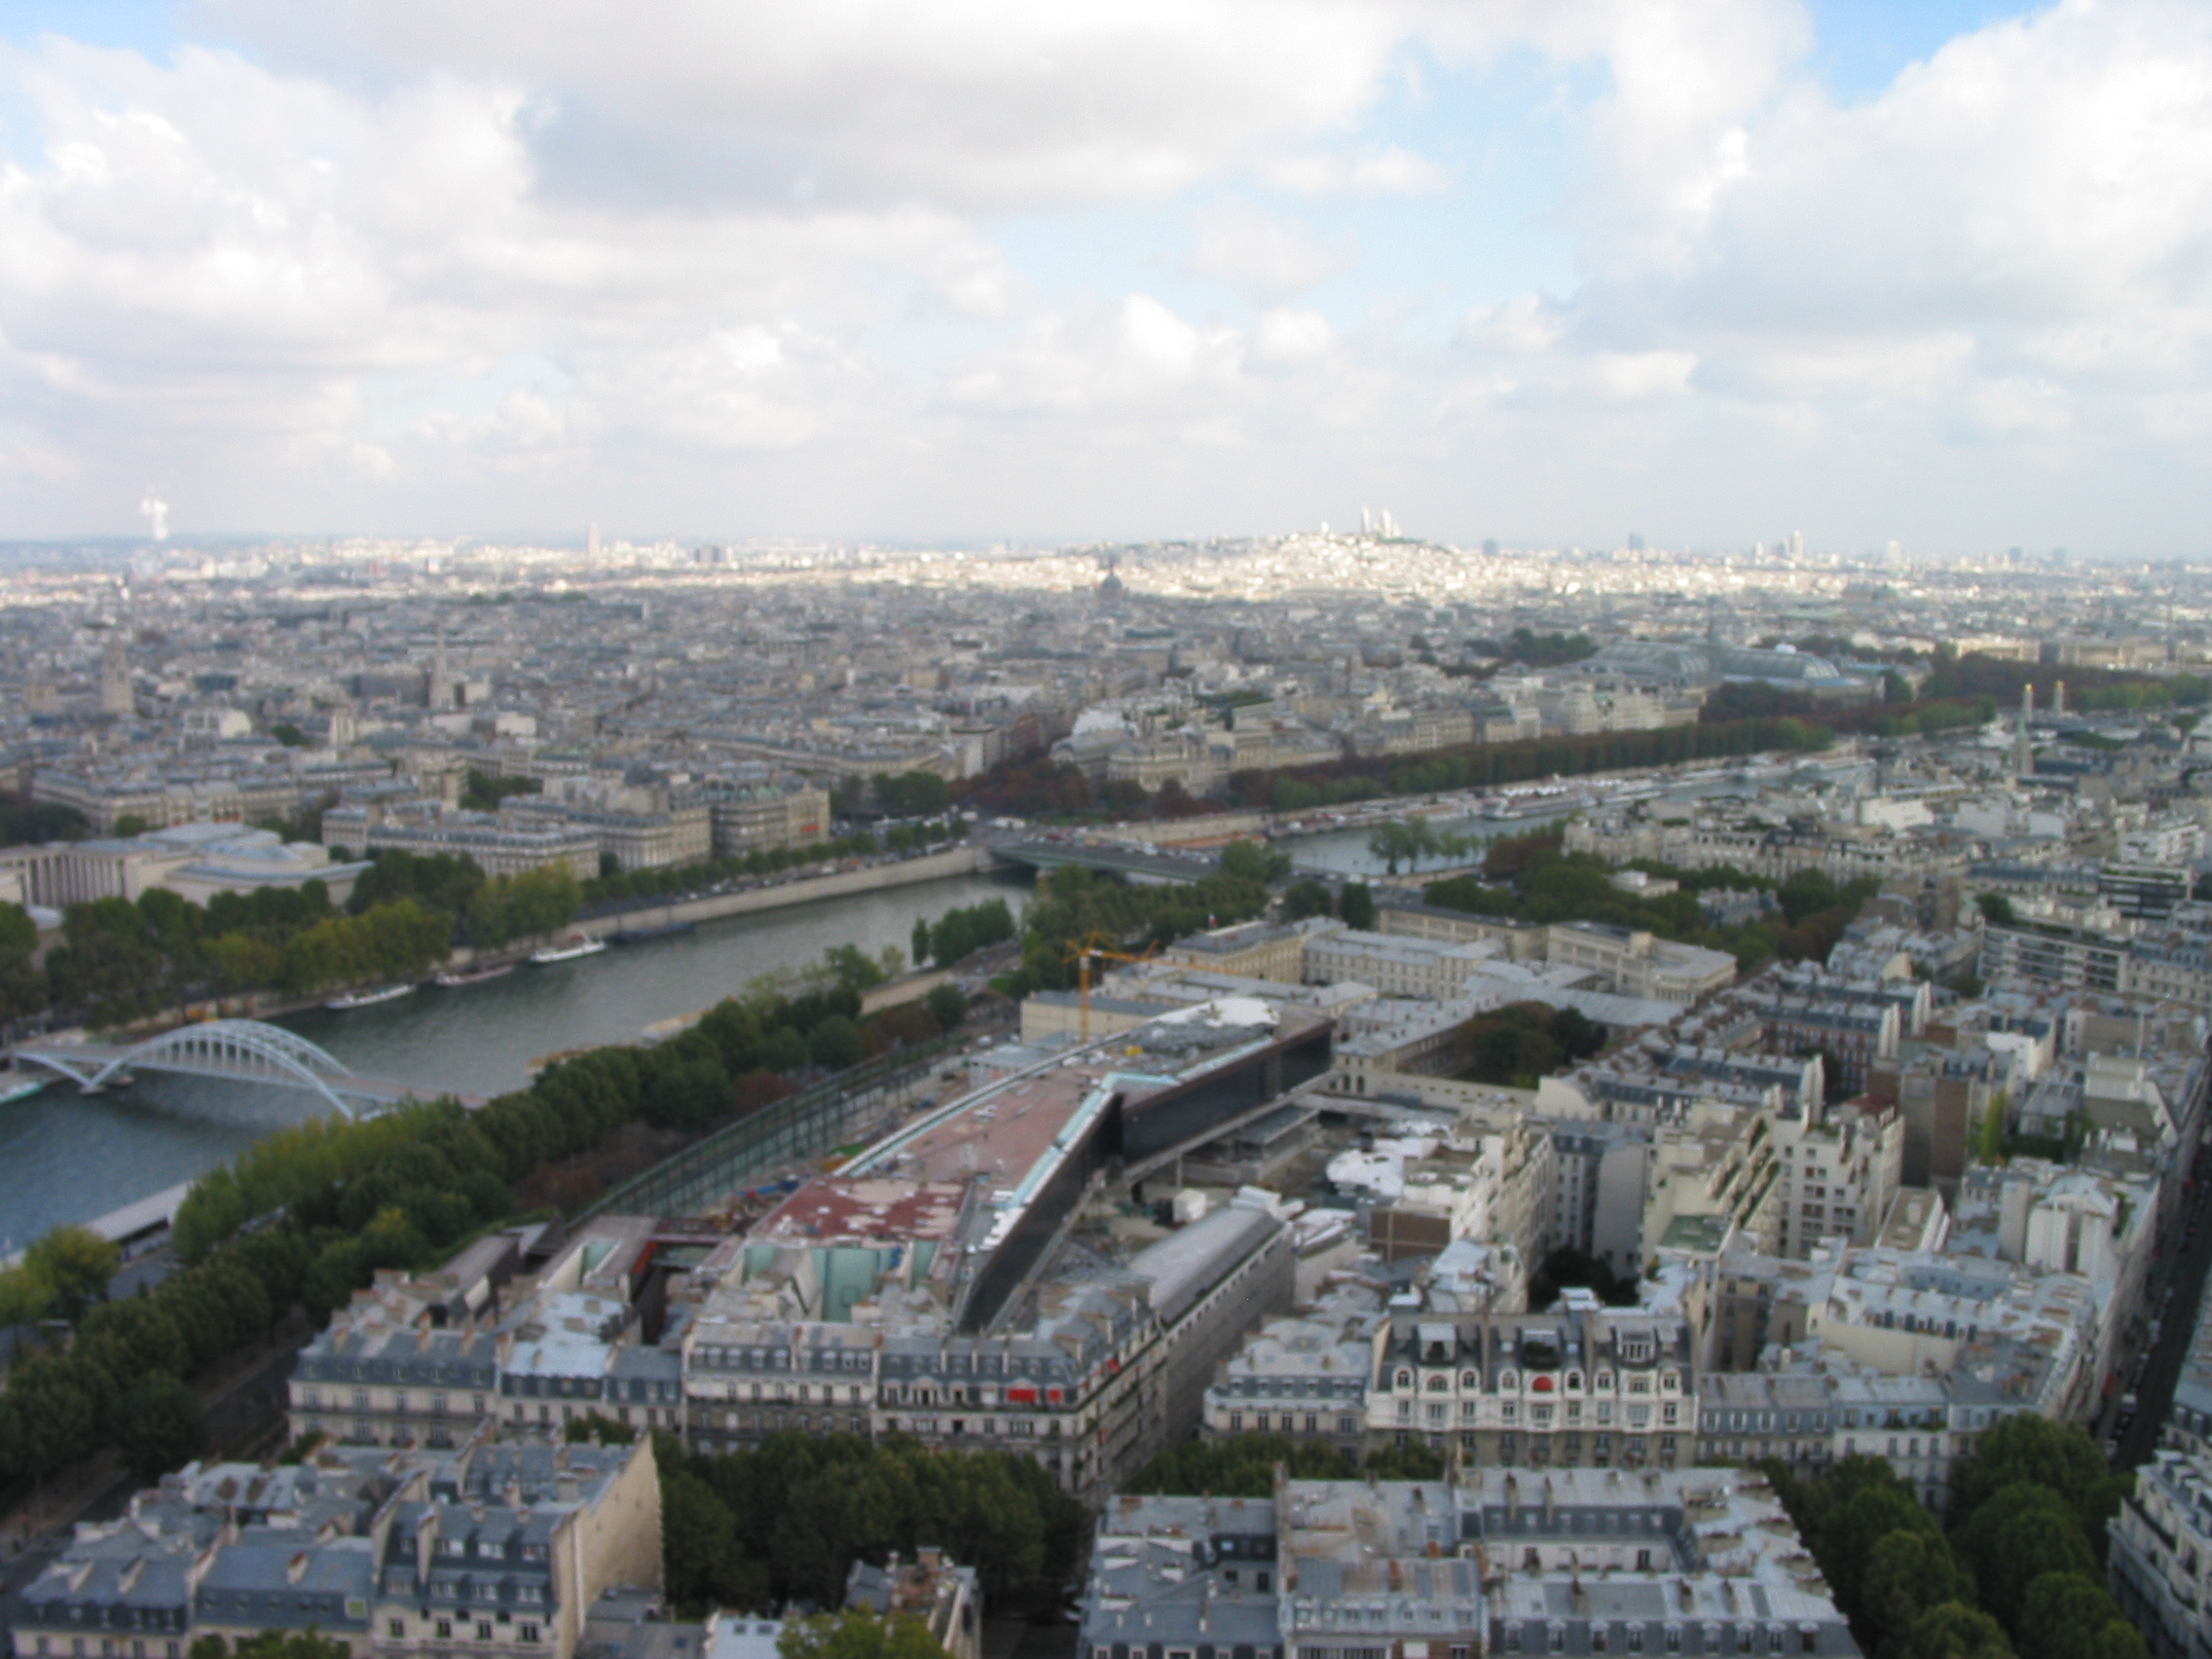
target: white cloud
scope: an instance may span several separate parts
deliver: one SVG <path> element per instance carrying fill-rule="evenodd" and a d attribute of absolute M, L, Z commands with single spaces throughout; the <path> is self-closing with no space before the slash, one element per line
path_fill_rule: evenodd
<path fill-rule="evenodd" d="M 1349 153 L 1313 153 L 1287 155 L 1266 164 L 1262 176 L 1277 188 L 1304 196 L 1414 196 L 1438 194 L 1449 186 L 1449 175 L 1437 165 L 1397 145 L 1384 145 Z"/>
<path fill-rule="evenodd" d="M 1273 365 L 1306 363 L 1327 356 L 1336 345 L 1336 333 L 1326 317 L 1317 312 L 1277 308 L 1261 314 L 1254 334 L 1252 355 L 1256 362 Z"/>
<path fill-rule="evenodd" d="M 1839 105 L 1802 76 L 1809 24 L 1796 0 L 1080 0 L 1046 8 L 1001 0 L 841 0 L 782 10 L 670 0 L 649 20 L 601 0 L 350 0 L 318 8 L 216 0 L 260 60 L 188 47 L 164 63 L 53 40 L 0 56 L 32 143 L 0 166 L 0 500 L 18 526 L 127 528 L 149 489 L 179 501 L 179 523 L 346 522 L 613 495 L 678 520 L 732 498 L 797 529 L 931 531 L 955 477 L 963 529 L 1061 512 L 1051 528 L 1095 535 L 1220 497 L 1255 521 L 1378 458 L 1428 471 L 1392 495 L 1438 529 L 1477 535 L 1507 500 L 1523 522 L 1659 498 L 1699 527 L 1789 490 L 1933 540 L 1931 526 L 2017 513 L 2023 464 L 2049 501 L 2124 502 L 2127 525 L 2198 523 L 2212 343 L 2212 12 L 2179 0 L 2078 0 L 1963 36 L 1862 103 Z M 1574 171 L 1545 211 L 1575 260 L 1542 294 L 1483 298 L 1497 213 L 1440 119 L 1399 143 L 1374 116 L 1419 66 L 1419 101 L 1469 95 L 1461 70 L 1527 75 L 1530 50 L 1548 63 Z M 1066 223 L 1116 248 L 1072 295 L 1024 264 L 1010 226 Z M 1198 446 L 1218 463 L 1178 495 L 1161 482 Z M 1215 315 L 1180 282 L 1223 283 Z"/>
<path fill-rule="evenodd" d="M 1259 210 L 1246 203 L 1232 201 L 1204 214 L 1185 267 L 1192 275 L 1232 284 L 1269 300 L 1298 293 L 1347 270 L 1356 262 L 1356 248 L 1347 239 L 1326 245 L 1302 225 Z"/>
<path fill-rule="evenodd" d="M 1340 129 L 1363 111 L 1409 25 L 1409 7 L 1386 0 L 827 0 L 799 6 L 726 5 L 718 0 L 669 0 L 645 14 L 608 0 L 344 0 L 304 10 L 278 0 L 223 0 L 216 14 L 271 48 L 309 63 L 377 61 L 403 75 L 457 71 L 548 89 L 563 121 L 676 188 L 685 179 L 781 201 L 801 186 L 825 200 L 928 199 L 989 207 L 1160 198 L 1249 158 Z"/>

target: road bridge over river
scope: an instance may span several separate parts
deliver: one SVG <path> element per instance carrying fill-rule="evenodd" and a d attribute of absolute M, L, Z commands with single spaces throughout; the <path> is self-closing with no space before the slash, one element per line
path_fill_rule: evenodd
<path fill-rule="evenodd" d="M 1193 883 L 1205 876 L 1219 873 L 1219 860 L 1211 853 L 1167 853 L 1122 846 L 1070 841 L 1022 841 L 992 844 L 989 850 L 993 859 L 1004 863 L 1021 865 L 1040 870 L 1076 866 L 1121 874 L 1134 881 L 1157 883 Z"/>

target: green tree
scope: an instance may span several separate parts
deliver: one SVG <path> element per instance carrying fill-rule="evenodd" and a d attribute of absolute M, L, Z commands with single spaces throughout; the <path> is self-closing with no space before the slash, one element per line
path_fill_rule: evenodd
<path fill-rule="evenodd" d="M 703 1129 L 729 1113 L 732 1098 L 731 1080 L 717 1054 L 709 1054 L 667 1068 L 647 1087 L 640 1116 L 654 1126 L 687 1130 Z"/>
<path fill-rule="evenodd" d="M 2028 1585 L 2046 1572 L 2090 1574 L 2096 1570 L 2094 1555 L 2075 1510 L 2055 1489 L 2020 1481 L 2001 1488 L 1976 1506 L 1955 1534 L 1959 1551 L 1979 1586 L 1981 1604 L 2014 1637 L 2020 1633 Z"/>
<path fill-rule="evenodd" d="M 1294 921 L 1314 916 L 1328 917 L 1334 910 L 1334 899 L 1328 884 L 1315 878 L 1305 878 L 1291 884 L 1283 896 L 1283 911 L 1286 919 Z"/>
<path fill-rule="evenodd" d="M 23 1267 L 51 1290 L 55 1311 L 74 1322 L 93 1299 L 104 1297 L 107 1286 L 121 1263 L 120 1247 L 80 1226 L 60 1226 L 50 1231 L 24 1250 Z"/>
<path fill-rule="evenodd" d="M 914 922 L 910 938 L 910 959 L 917 967 L 931 960 L 931 927 L 926 917 L 917 917 Z"/>
<path fill-rule="evenodd" d="M 2105 1585 L 2079 1573 L 2051 1572 L 2034 1579 L 2027 1588 L 2016 1643 L 2021 1659 L 2145 1659 L 2146 1648 L 2142 1636 L 2128 1624 Z"/>
<path fill-rule="evenodd" d="M 831 1071 L 842 1070 L 857 1062 L 861 1056 L 861 1043 L 858 1030 L 853 1020 L 844 1014 L 832 1014 L 816 1026 L 809 1038 L 809 1053 L 814 1063 Z"/>
<path fill-rule="evenodd" d="M 1820 1526 L 1814 1552 L 1830 1583 L 1839 1587 L 1862 1585 L 1878 1544 L 1899 1531 L 1937 1536 L 1936 1525 L 1902 1485 L 1892 1482 L 1869 1482 L 1829 1509 Z"/>
<path fill-rule="evenodd" d="M 116 1421 L 115 1441 L 132 1474 L 147 1484 L 199 1456 L 204 1444 L 206 1424 L 197 1394 L 177 1377 L 157 1371 L 136 1381 L 118 1397 L 114 1410 Z"/>
<path fill-rule="evenodd" d="M 222 1636 L 210 1634 L 196 1638 L 188 1650 L 189 1659 L 347 1659 L 350 1648 L 343 1639 L 325 1638 L 312 1628 L 304 1632 L 265 1631 L 227 1645 Z"/>
<path fill-rule="evenodd" d="M 1976 896 L 1975 903 L 1985 920 L 1992 925 L 2004 927 L 2015 926 L 2017 921 L 2016 914 L 2009 897 L 1995 893 L 1984 893 Z"/>
<path fill-rule="evenodd" d="M 1865 1571 L 1852 1598 L 1854 1622 L 1872 1642 L 1876 1659 L 1899 1659 L 1923 1614 L 1939 1605 L 1952 1602 L 1972 1604 L 1974 1584 L 1944 1539 L 1934 1531 L 1913 1529 L 1893 1531 L 1880 1538 L 1868 1554 Z"/>
<path fill-rule="evenodd" d="M 1291 866 L 1291 857 L 1260 840 L 1235 840 L 1223 847 L 1219 856 L 1219 866 L 1222 873 L 1269 885 L 1287 876 Z"/>
<path fill-rule="evenodd" d="M 829 948 L 825 953 L 825 964 L 835 978 L 855 991 L 863 993 L 885 982 L 897 971 L 888 969 L 884 963 L 868 956 L 856 945 L 849 942 Z"/>
<path fill-rule="evenodd" d="M 1953 1465 L 1949 1512 L 1954 1528 L 1964 1528 L 1998 1492 L 2024 1482 L 2051 1490 L 2071 1508 L 2084 1536 L 2101 1555 L 2106 1524 L 2117 1514 L 2126 1488 L 2126 1477 L 2114 1473 L 2085 1430 L 2077 1423 L 2055 1421 L 2030 1412 L 2008 1416 L 1977 1439 L 1972 1455 Z"/>
<path fill-rule="evenodd" d="M 1352 930 L 1373 931 L 1377 920 L 1377 907 L 1372 889 L 1367 883 L 1353 882 L 1345 885 L 1341 890 L 1338 901 L 1338 914 Z"/>
<path fill-rule="evenodd" d="M 298 725 L 289 721 L 277 721 L 271 728 L 271 735 L 283 746 L 291 748 L 308 748 L 307 736 Z"/>
<path fill-rule="evenodd" d="M 0 1331 L 12 1326 L 30 1324 L 46 1316 L 54 1301 L 53 1287 L 40 1276 L 21 1265 L 0 1269 Z"/>
<path fill-rule="evenodd" d="M 895 775 L 879 775 L 871 781 L 876 804 L 886 815 L 896 818 L 932 817 L 942 813 L 949 804 L 949 787 L 943 778 L 935 773 L 915 771 Z"/>
<path fill-rule="evenodd" d="M 925 999 L 927 1008 L 942 1032 L 953 1032 L 965 1021 L 968 1012 L 968 1000 L 957 984 L 946 982 L 933 987 Z"/>
<path fill-rule="evenodd" d="M 0 1466 L 34 1474 L 52 1473 L 88 1456 L 99 1446 L 106 1409 L 114 1393 L 114 1382 L 102 1369 L 74 1356 L 44 1353 L 17 1365 L 10 1374 L 5 1393 L 0 1395 Z"/>
<path fill-rule="evenodd" d="M 925 1621 L 912 1615 L 896 1614 L 884 1619 L 870 1610 L 863 1609 L 817 1616 L 787 1626 L 778 1642 L 779 1659 L 949 1659 L 945 1649 L 932 1637 Z"/>
<path fill-rule="evenodd" d="M 1932 1608 L 1917 1621 L 1904 1647 L 1902 1659 L 2011 1659 L 2012 1650 L 2002 1628 L 1988 1614 L 1962 1603 L 1952 1602 Z"/>
<path fill-rule="evenodd" d="M 794 1071 L 810 1063 L 810 1052 L 807 1039 L 790 1025 L 777 1026 L 765 1036 L 758 1051 L 758 1064 L 761 1069 L 778 1074 Z"/>

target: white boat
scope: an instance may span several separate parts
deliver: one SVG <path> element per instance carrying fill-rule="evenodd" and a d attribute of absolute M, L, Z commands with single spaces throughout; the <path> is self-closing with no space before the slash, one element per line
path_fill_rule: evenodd
<path fill-rule="evenodd" d="M 531 954 L 530 962 L 542 965 L 564 962 L 604 952 L 608 947 L 606 940 L 593 939 L 578 932 L 574 932 Z"/>
<path fill-rule="evenodd" d="M 392 1001 L 412 993 L 417 987 L 412 982 L 376 987 L 360 991 L 345 993 L 325 1000 L 323 1008 L 333 1011 L 346 1011 Z"/>
<path fill-rule="evenodd" d="M 433 978 L 432 984 L 440 988 L 461 988 L 505 977 L 513 972 L 515 964 L 511 962 L 440 971 Z"/>
<path fill-rule="evenodd" d="M 14 1066 L 0 1071 L 0 1107 L 33 1095 L 45 1088 L 52 1080 L 51 1075 L 26 1073 Z"/>

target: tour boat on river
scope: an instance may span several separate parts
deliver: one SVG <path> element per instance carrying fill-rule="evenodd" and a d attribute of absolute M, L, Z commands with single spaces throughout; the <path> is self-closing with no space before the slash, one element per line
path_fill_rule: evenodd
<path fill-rule="evenodd" d="M 534 964 L 546 965 L 577 959 L 606 951 L 608 946 L 605 940 L 593 939 L 578 931 L 570 933 L 552 943 L 531 954 L 530 959 Z"/>
<path fill-rule="evenodd" d="M 365 990 L 345 993 L 325 1000 L 323 1007 L 327 1010 L 343 1012 L 396 1000 L 412 993 L 417 987 L 412 982 L 369 988 Z"/>
<path fill-rule="evenodd" d="M 447 989 L 461 988 L 499 978 L 511 974 L 516 966 L 512 961 L 443 970 L 431 979 L 434 986 Z"/>

